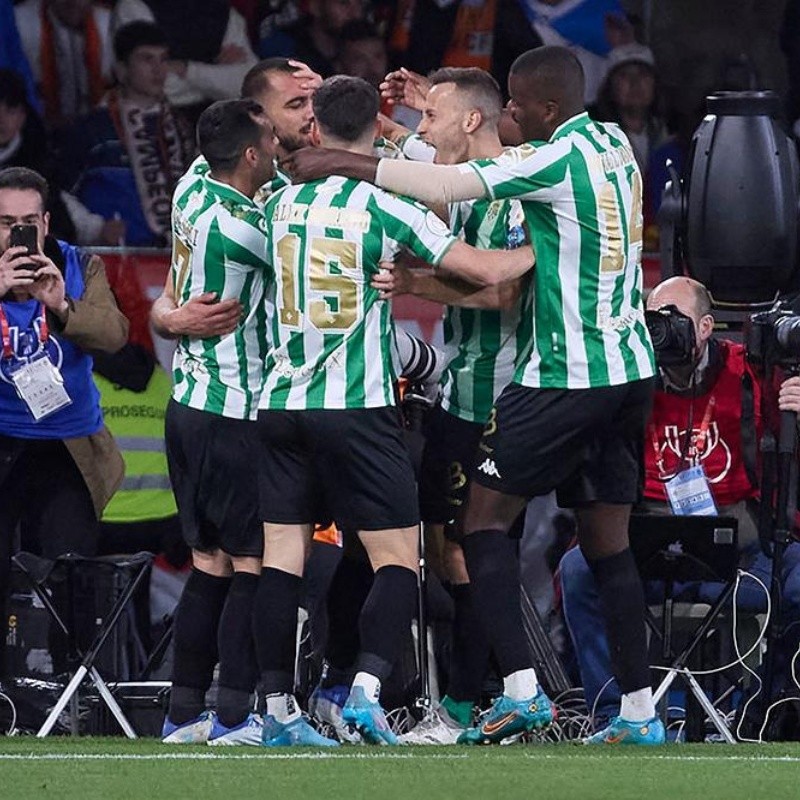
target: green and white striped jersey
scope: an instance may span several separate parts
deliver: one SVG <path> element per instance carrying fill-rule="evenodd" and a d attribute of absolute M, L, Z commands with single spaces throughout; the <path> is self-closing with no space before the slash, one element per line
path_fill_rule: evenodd
<path fill-rule="evenodd" d="M 225 336 L 200 339 L 180 337 L 173 361 L 173 396 L 176 401 L 193 408 L 237 419 L 255 418 L 267 346 L 264 300 L 265 283 L 273 277 L 268 261 L 266 226 L 263 215 L 253 201 L 232 187 L 212 178 L 206 167 L 196 161 L 178 184 L 173 200 L 172 219 L 173 242 L 171 272 L 176 302 L 183 306 L 192 296 L 215 291 L 219 299 L 237 298 L 243 307 L 242 319 L 234 332 Z"/>
<path fill-rule="evenodd" d="M 414 201 L 388 193 L 370 184 L 334 176 L 324 180 L 287 187 L 268 200 L 265 211 L 277 281 L 267 294 L 268 327 L 274 345 L 267 358 L 260 408 L 297 410 L 383 407 L 394 404 L 393 386 L 398 368 L 390 303 L 381 300 L 369 283 L 381 260 L 392 260 L 403 247 L 432 264 L 438 264 L 456 239 L 438 217 Z"/>
<path fill-rule="evenodd" d="M 480 423 L 487 422 L 495 400 L 504 387 L 512 381 L 518 352 L 516 332 L 519 316 L 519 307 L 506 310 L 480 310 L 447 306 L 444 320 L 444 340 L 447 365 L 442 375 L 442 409 L 463 420 Z M 478 249 L 509 249 L 524 243 L 523 214 L 519 200 L 494 201 L 481 199 L 450 204 L 450 230 Z"/>
<path fill-rule="evenodd" d="M 654 376 L 655 365 L 652 347 L 644 320 L 641 261 L 642 241 L 642 180 L 629 141 L 617 125 L 593 122 L 584 112 L 563 123 L 545 145 L 526 144 L 508 151 L 496 159 L 470 162 L 462 168 L 476 171 L 493 199 L 520 198 L 537 258 L 528 307 L 523 309 L 518 335 L 526 348 L 515 373 L 515 381 L 530 387 L 580 389 L 620 384 Z"/>

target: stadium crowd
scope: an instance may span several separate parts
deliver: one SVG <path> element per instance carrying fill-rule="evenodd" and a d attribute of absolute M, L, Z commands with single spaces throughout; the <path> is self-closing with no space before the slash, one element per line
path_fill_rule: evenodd
<path fill-rule="evenodd" d="M 758 469 L 748 443 L 763 431 L 760 382 L 738 342 L 715 338 L 712 299 L 701 283 L 683 275 L 662 282 L 645 298 L 642 253 L 658 248 L 656 216 L 669 165 L 681 171 L 708 91 L 771 88 L 782 93 L 788 128 L 796 117 L 799 2 L 776 3 L 754 40 L 780 28 L 784 58 L 730 46 L 736 35 L 721 31 L 701 78 L 686 83 L 670 58 L 669 21 L 645 3 L 599 0 L 455 1 L 285 0 L 275 3 L 180 0 L 0 0 L 0 487 L 0 619 L 8 619 L 12 555 L 22 549 L 50 559 L 151 550 L 181 592 L 168 606 L 172 644 L 163 742 L 219 745 L 497 744 L 551 728 L 560 714 L 526 636 L 523 600 L 533 596 L 556 657 L 586 693 L 586 744 L 663 744 L 668 734 L 654 702 L 645 614 L 663 587 L 642 582 L 628 540 L 630 515 L 715 513 L 738 520 L 740 565 L 769 585 L 773 562 L 757 546 Z M 420 604 L 431 614 L 441 695 L 401 732 L 386 710 L 413 703 L 419 677 L 405 662 Z M 800 614 L 800 544 L 791 543 L 783 556 L 779 691 L 790 683 Z M 106 270 L 96 247 L 168 249 L 164 289 L 151 305 L 132 267 Z M 645 323 L 644 308 L 680 316 L 692 334 L 685 362 L 660 363 Z M 440 349 L 395 325 L 391 308 L 400 298 L 444 307 Z M 800 412 L 800 377 L 780 381 L 774 408 Z M 714 603 L 721 585 L 697 581 L 679 587 L 680 598 Z M 744 613 L 764 613 L 765 595 L 753 590 L 735 598 Z M 0 684 L 12 695 L 15 676 L 0 645 Z M 308 615 L 311 643 L 299 647 L 298 622 Z"/>

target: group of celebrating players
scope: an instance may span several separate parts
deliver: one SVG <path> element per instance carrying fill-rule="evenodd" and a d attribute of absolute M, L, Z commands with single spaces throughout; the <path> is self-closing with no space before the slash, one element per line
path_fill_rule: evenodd
<path fill-rule="evenodd" d="M 244 81 L 242 99 L 214 103 L 198 120 L 199 157 L 178 184 L 173 199 L 173 258 L 168 282 L 151 315 L 158 332 L 177 338 L 173 396 L 167 411 L 166 439 L 171 478 L 185 537 L 193 550 L 193 567 L 175 616 L 173 682 L 163 741 L 333 746 L 339 743 L 316 730 L 293 697 L 298 605 L 315 523 L 332 521 L 351 538 L 345 550 L 365 553 L 374 575 L 357 620 L 357 651 L 316 689 L 311 703 L 344 739 L 395 745 L 379 696 L 416 611 L 419 520 L 444 529 L 447 574 L 456 606 L 451 684 L 440 706 L 402 740 L 419 743 L 496 743 L 551 724 L 556 712 L 537 680 L 523 631 L 516 546 L 509 534 L 530 498 L 557 489 L 560 504 L 577 510 L 580 545 L 597 580 L 615 672 L 623 693 L 620 716 L 591 740 L 663 742 L 664 728 L 655 714 L 646 659 L 643 591 L 627 542 L 627 519 L 640 487 L 639 453 L 649 410 L 655 365 L 642 305 L 642 182 L 630 145 L 618 126 L 591 121 L 583 107 L 583 72 L 577 59 L 563 47 L 541 47 L 517 58 L 509 76 L 510 111 L 526 144 L 505 148 L 499 135 L 502 96 L 491 76 L 479 69 L 443 69 L 413 87 L 424 95 L 423 117 L 415 137 L 392 132 L 394 148 L 380 137 L 379 92 L 360 79 L 340 75 L 321 82 L 302 65 L 273 58 L 254 67 Z M 429 420 L 419 493 L 396 406 L 394 385 L 405 364 L 403 338 L 393 323 L 389 298 L 402 292 L 444 302 L 446 357 L 439 403 Z M 503 692 L 477 721 L 473 716 L 490 653 L 503 676 Z M 207 710 L 205 696 L 219 663 L 216 713 Z M 388 75 L 386 91 L 402 95 L 408 72 Z"/>

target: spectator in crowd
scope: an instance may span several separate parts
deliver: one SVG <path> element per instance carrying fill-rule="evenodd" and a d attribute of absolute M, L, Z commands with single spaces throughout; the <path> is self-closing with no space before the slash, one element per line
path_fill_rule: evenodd
<path fill-rule="evenodd" d="M 109 29 L 110 12 L 106 7 L 90 0 L 24 0 L 15 7 L 16 20 L 23 47 L 44 103 L 44 120 L 50 128 L 88 112 L 99 102 L 111 77 L 112 51 Z"/>
<path fill-rule="evenodd" d="M 190 159 L 191 154 L 188 137 L 165 98 L 164 91 L 168 53 L 166 39 L 160 28 L 151 22 L 137 21 L 120 28 L 114 37 L 115 65 L 119 85 L 107 93 L 99 107 L 70 127 L 59 140 L 59 159 L 64 187 L 72 188 L 86 207 L 108 220 L 122 219 L 126 226 L 126 244 L 136 246 L 165 246 L 169 241 L 171 199 L 174 188 Z"/>
<path fill-rule="evenodd" d="M 125 344 L 129 324 L 117 307 L 106 280 L 102 260 L 48 235 L 47 181 L 33 170 L 16 167 L 0 171 L 0 320 L 2 324 L 2 356 L 0 363 L 0 485 L 4 500 L 0 506 L 0 614 L 3 619 L 9 584 L 9 559 L 14 549 L 12 538 L 19 524 L 24 548 L 52 558 L 69 551 L 92 556 L 97 546 L 98 519 L 123 477 L 123 462 L 110 434 L 104 425 L 97 391 L 91 379 L 92 360 L 89 351 L 117 351 Z M 10 246 L 13 227 L 20 224 L 35 227 L 36 245 L 31 252 L 24 246 Z"/>
<path fill-rule="evenodd" d="M 709 294 L 703 285 L 686 277 L 674 277 L 658 285 L 648 298 L 647 308 L 654 310 L 673 305 L 694 323 L 696 343 L 695 358 L 687 366 L 661 368 L 647 439 L 644 443 L 645 465 L 644 511 L 656 514 L 670 514 L 666 482 L 689 467 L 701 466 L 718 513 L 738 517 L 741 565 L 769 586 L 773 562 L 760 550 L 753 503 L 758 491 L 748 461 L 742 428 L 746 405 L 751 403 L 753 424 L 759 432 L 761 427 L 759 386 L 746 363 L 743 345 L 729 340 L 711 338 L 714 323 Z M 596 708 L 595 725 L 599 729 L 619 713 L 620 691 L 612 677 L 608 644 L 601 620 L 596 582 L 580 549 L 569 550 L 560 563 L 565 617 L 572 637 L 589 708 Z M 792 542 L 786 550 L 783 568 L 784 623 L 800 618 L 800 544 Z M 677 600 L 713 603 L 722 591 L 721 583 L 699 583 L 677 586 Z M 754 581 L 745 579 L 738 592 L 739 609 L 760 614 L 766 610 L 766 596 Z M 782 391 L 785 408 L 800 410 L 796 389 L 800 381 L 793 379 Z M 651 583 L 645 589 L 651 602 L 661 602 L 664 589 Z M 748 401 L 748 385 L 753 387 Z"/>
<path fill-rule="evenodd" d="M 9 0 L 0 0 L 0 30 L 4 31 L 0 41 L 0 68 L 10 70 L 17 73 L 23 77 L 26 88 L 28 103 L 41 113 L 41 101 L 36 90 L 31 69 L 24 51 L 16 24 L 13 3 Z"/>
<path fill-rule="evenodd" d="M 245 74 L 256 61 L 242 16 L 225 0 L 119 0 L 114 9 L 111 25 L 113 33 L 128 23 L 139 20 L 155 22 L 166 35 L 170 59 L 167 64 L 166 95 L 170 103 L 187 114 L 187 121 L 193 126 L 201 110 L 215 100 L 236 97 Z"/>
<path fill-rule="evenodd" d="M 661 112 L 657 90 L 657 77 L 654 58 L 650 48 L 635 42 L 614 49 L 608 56 L 608 71 L 600 90 L 597 103 L 591 111 L 592 116 L 599 121 L 612 121 L 618 123 L 629 139 L 646 185 L 647 179 L 647 170 L 650 154 L 663 143 L 667 136 L 666 125 Z"/>
<path fill-rule="evenodd" d="M 335 63 L 339 53 L 341 42 L 341 34 L 345 26 L 352 21 L 364 19 L 364 0 L 311 0 L 308 7 L 308 14 L 299 20 L 286 30 L 275 30 L 260 41 L 259 52 L 263 58 L 283 56 L 304 62 L 315 72 L 327 78 L 336 71 Z"/>
<path fill-rule="evenodd" d="M 54 161 L 48 149 L 46 133 L 43 123 L 29 103 L 24 82 L 21 76 L 10 70 L 0 69 L 0 168 L 19 166 L 33 169 L 49 179 L 54 175 Z M 50 216 L 50 230 L 55 237 L 83 245 L 98 244 L 116 244 L 124 231 L 124 223 L 118 220 L 105 220 L 98 214 L 93 214 L 73 195 L 64 191 L 51 191 L 49 195 L 47 210 Z"/>

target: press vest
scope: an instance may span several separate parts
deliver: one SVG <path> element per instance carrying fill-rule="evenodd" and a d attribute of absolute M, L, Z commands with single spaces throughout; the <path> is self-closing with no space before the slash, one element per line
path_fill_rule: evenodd
<path fill-rule="evenodd" d="M 101 403 L 106 423 L 122 453 L 126 468 L 123 483 L 104 511 L 102 522 L 127 523 L 162 519 L 175 515 L 177 510 L 168 475 L 164 436 L 164 420 L 166 407 L 171 393 L 171 382 L 168 375 L 157 365 L 145 392 L 134 392 L 115 385 L 99 375 L 93 376 L 101 394 Z"/>
<path fill-rule="evenodd" d="M 85 437 L 96 433 L 104 426 L 99 401 L 99 393 L 92 379 L 92 358 L 61 334 L 50 329 L 46 341 L 42 341 L 43 307 L 36 299 L 22 302 L 12 301 L 0 302 L 8 323 L 13 356 L 0 358 L 0 434 L 16 438 L 61 440 L 69 438 Z M 10 376 L 14 369 L 40 355 L 44 351 L 63 376 L 65 390 L 71 399 L 71 403 L 37 422 L 24 402 L 18 395 Z M 59 241 L 61 251 L 65 259 L 64 278 L 67 296 L 79 300 L 85 291 L 84 268 L 78 248 Z"/>
<path fill-rule="evenodd" d="M 653 411 L 645 440 L 645 498 L 667 502 L 663 479 L 674 475 L 683 467 L 701 464 L 708 480 L 711 492 L 718 507 L 732 504 L 754 497 L 757 493 L 747 474 L 742 446 L 742 379 L 747 370 L 743 345 L 723 340 L 719 342 L 723 366 L 717 380 L 707 393 L 692 398 L 661 391 L 655 393 Z M 756 425 L 759 429 L 759 396 L 755 394 Z M 691 434 L 686 435 L 691 413 Z"/>

